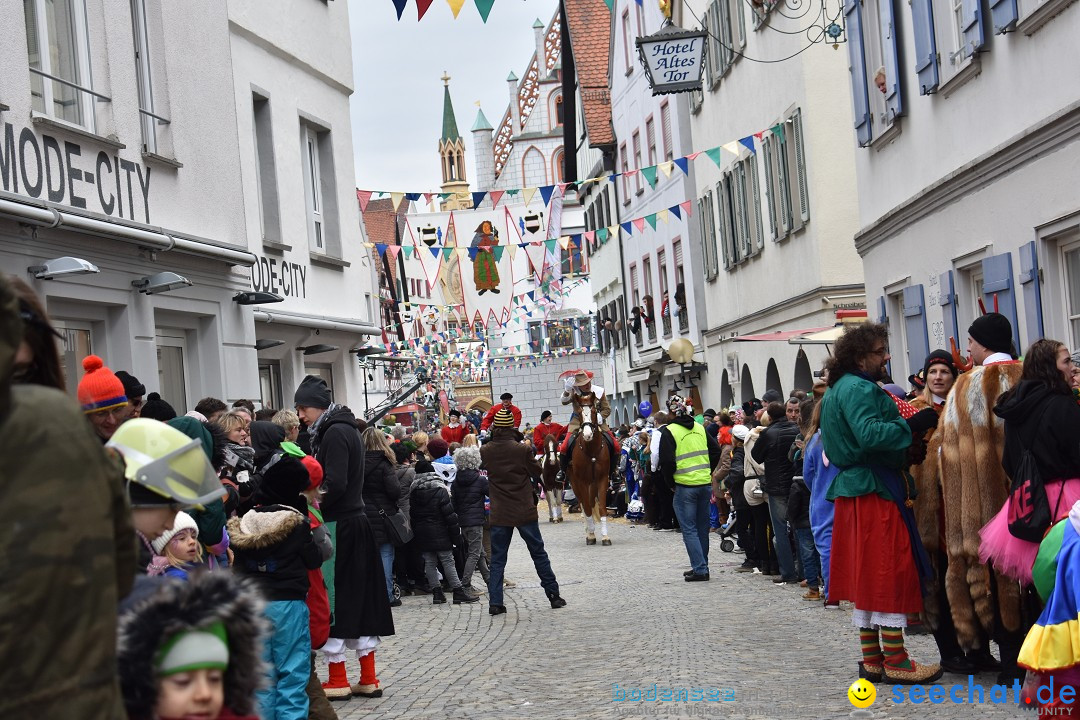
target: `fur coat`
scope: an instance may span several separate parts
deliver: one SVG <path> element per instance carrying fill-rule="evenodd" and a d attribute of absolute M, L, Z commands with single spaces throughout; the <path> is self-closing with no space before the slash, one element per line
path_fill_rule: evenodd
<path fill-rule="evenodd" d="M 940 457 L 940 482 L 944 507 L 946 552 L 949 564 L 945 580 L 946 591 L 960 644 L 966 650 L 978 647 L 978 623 L 990 634 L 999 625 L 1005 631 L 1018 631 L 1021 625 L 1019 585 L 1000 576 L 996 578 L 996 595 L 990 568 L 979 561 L 980 530 L 1001 508 L 1007 499 L 1010 482 L 1001 464 L 1004 435 L 1004 423 L 991 412 L 1000 395 L 1018 382 L 1022 369 L 1020 362 L 977 367 L 959 377 L 947 399 L 940 423 L 928 449 L 928 457 Z"/>
<path fill-rule="evenodd" d="M 942 526 L 941 519 L 942 491 L 940 481 L 940 459 L 935 446 L 934 452 L 928 451 L 922 464 L 910 466 L 910 473 L 914 481 L 916 493 L 913 509 L 919 534 L 934 570 L 933 577 L 927 580 L 924 596 L 924 617 L 927 624 L 933 631 L 938 628 L 941 609 L 939 598 L 943 591 L 939 583 L 938 552 L 943 549 L 941 540 Z M 909 402 L 918 410 L 934 406 L 920 395 Z M 925 435 L 928 448 L 935 445 L 934 438 L 939 431 L 936 427 Z M 943 413 L 943 406 L 937 409 L 940 418 Z"/>

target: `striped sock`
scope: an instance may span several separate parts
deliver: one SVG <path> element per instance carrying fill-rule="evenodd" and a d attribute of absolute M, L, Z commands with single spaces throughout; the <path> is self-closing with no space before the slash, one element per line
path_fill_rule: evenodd
<path fill-rule="evenodd" d="M 882 651 L 879 645 L 878 631 L 872 629 L 860 628 L 860 642 L 864 664 L 877 665 L 881 665 L 883 661 Z"/>
<path fill-rule="evenodd" d="M 891 667 L 908 670 L 912 669 L 913 665 L 906 652 L 904 645 L 903 630 L 899 628 L 880 627 L 880 630 L 885 658 L 885 663 Z"/>

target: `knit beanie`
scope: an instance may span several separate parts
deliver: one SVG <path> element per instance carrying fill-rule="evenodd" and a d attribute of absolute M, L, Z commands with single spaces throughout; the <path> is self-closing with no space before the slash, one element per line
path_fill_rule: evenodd
<path fill-rule="evenodd" d="M 82 362 L 85 373 L 78 385 L 77 396 L 84 413 L 88 414 L 125 405 L 128 401 L 122 382 L 109 368 L 105 367 L 102 359 L 95 355 L 87 355 Z"/>
<path fill-rule="evenodd" d="M 514 427 L 514 420 L 512 412 L 505 408 L 502 408 L 495 413 L 492 423 L 493 427 L 505 427 L 510 428 Z"/>
<path fill-rule="evenodd" d="M 448 443 L 440 437 L 435 437 L 430 439 L 427 446 L 428 452 L 432 459 L 438 459 L 446 456 L 449 450 Z"/>
<path fill-rule="evenodd" d="M 165 548 L 172 539 L 183 530 L 188 529 L 193 530 L 197 539 L 199 533 L 197 524 L 193 518 L 185 512 L 181 511 L 176 514 L 172 529 L 168 530 L 151 543 L 152 549 L 156 555 L 163 555 Z"/>
<path fill-rule="evenodd" d="M 1013 338 L 1011 322 L 1003 315 L 998 313 L 988 313 L 977 318 L 968 329 L 968 335 L 991 352 L 1012 353 L 1013 346 L 1012 342 Z"/>
<path fill-rule="evenodd" d="M 141 412 L 141 417 L 145 417 L 165 422 L 167 422 L 177 417 L 175 409 L 168 403 L 161 398 L 159 394 L 155 392 L 148 395 Z"/>
<path fill-rule="evenodd" d="M 327 409 L 332 402 L 330 391 L 324 379 L 309 374 L 303 380 L 294 395 L 294 403 L 300 406 L 321 409 Z"/>
<path fill-rule="evenodd" d="M 307 470 L 309 478 L 307 490 L 312 490 L 320 487 L 323 481 L 324 473 L 322 466 L 315 458 L 309 455 L 305 455 L 300 461 Z"/>
<path fill-rule="evenodd" d="M 921 378 L 924 383 L 929 373 L 929 369 L 936 364 L 942 364 L 946 366 L 952 374 L 954 378 L 958 375 L 958 371 L 955 365 L 951 354 L 945 350 L 939 349 L 930 353 L 925 360 Z M 1010 343 L 1011 341 L 1011 333 L 1010 335 Z"/>
<path fill-rule="evenodd" d="M 263 472 L 263 479 L 256 493 L 256 501 L 260 504 L 279 504 L 293 506 L 297 504 L 300 495 L 308 489 L 311 481 L 309 470 L 298 460 L 290 456 L 285 456 L 267 468 Z"/>
<path fill-rule="evenodd" d="M 552 416 L 552 415 L 551 411 L 545 410 L 541 415 L 541 422 L 545 421 L 548 418 Z"/>
<path fill-rule="evenodd" d="M 131 398 L 144 397 L 146 394 L 146 388 L 137 378 L 123 370 L 115 372 L 116 377 L 120 380 L 123 386 L 126 397 Z"/>

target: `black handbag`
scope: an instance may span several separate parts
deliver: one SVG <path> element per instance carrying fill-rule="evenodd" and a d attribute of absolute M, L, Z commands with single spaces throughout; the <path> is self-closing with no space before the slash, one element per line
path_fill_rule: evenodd
<path fill-rule="evenodd" d="M 413 532 L 406 517 L 400 509 L 393 514 L 388 514 L 384 511 L 380 509 L 379 513 L 383 516 L 387 533 L 393 545 L 399 547 L 408 543 L 413 537 Z"/>

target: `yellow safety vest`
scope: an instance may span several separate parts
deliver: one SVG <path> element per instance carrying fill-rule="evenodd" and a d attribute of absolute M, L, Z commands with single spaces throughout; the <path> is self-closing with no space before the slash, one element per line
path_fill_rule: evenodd
<path fill-rule="evenodd" d="M 674 481 L 678 484 L 690 486 L 708 485 L 711 481 L 711 475 L 708 452 L 707 436 L 703 427 L 695 423 L 690 430 L 675 423 L 671 423 L 666 426 L 673 436 L 676 446 L 676 469 L 674 475 Z"/>

